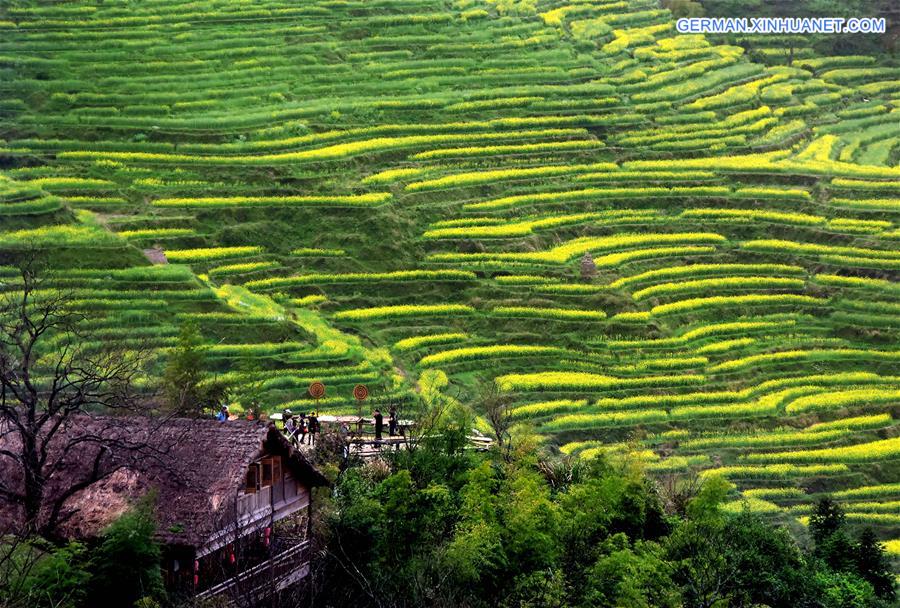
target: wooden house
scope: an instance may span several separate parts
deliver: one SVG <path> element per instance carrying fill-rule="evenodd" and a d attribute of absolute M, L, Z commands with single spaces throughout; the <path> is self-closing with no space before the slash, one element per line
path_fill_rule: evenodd
<path fill-rule="evenodd" d="M 69 419 L 65 431 L 55 443 L 61 446 L 74 436 L 103 437 L 103 443 L 86 441 L 76 450 L 55 449 L 61 465 L 47 487 L 48 504 L 89 473 L 95 462 L 102 462 L 100 479 L 64 500 L 58 529 L 64 537 L 89 540 L 98 537 L 108 525 L 140 497 L 152 491 L 157 496 L 157 536 L 163 547 L 163 573 L 167 588 L 176 596 L 227 596 L 253 598 L 284 588 L 302 579 L 308 571 L 307 536 L 313 488 L 328 483 L 321 473 L 272 425 L 259 422 L 180 419 L 158 425 L 150 419 L 77 416 Z M 21 519 L 21 507 L 0 500 L 0 526 L 7 527 Z M 11 485 L 22 482 L 14 462 L 0 456 L 0 472 Z M 14 452 L 13 435 L 0 433 L 0 453 L 6 448 Z"/>

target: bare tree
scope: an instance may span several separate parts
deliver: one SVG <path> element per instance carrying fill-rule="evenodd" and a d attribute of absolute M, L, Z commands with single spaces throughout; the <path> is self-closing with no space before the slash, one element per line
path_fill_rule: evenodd
<path fill-rule="evenodd" d="M 141 410 L 141 400 L 135 390 L 135 380 L 144 367 L 147 352 L 142 349 L 125 351 L 93 341 L 81 329 L 83 315 L 73 308 L 71 295 L 48 285 L 37 257 L 31 253 L 20 263 L 20 279 L 0 296 L 0 470 L 5 471 L 0 481 L 0 499 L 22 510 L 24 532 L 52 536 L 64 517 L 63 506 L 69 498 L 126 465 L 124 459 L 111 457 L 113 452 L 141 450 L 146 444 L 136 437 L 114 432 L 107 426 L 115 424 L 115 417 L 108 416 L 91 424 L 82 423 L 93 414 Z M 64 470 L 76 460 L 87 464 L 78 475 Z"/>
<path fill-rule="evenodd" d="M 511 398 L 501 392 L 494 382 L 489 382 L 479 398 L 480 403 L 478 404 L 485 413 L 486 418 L 491 427 L 495 437 L 497 449 L 506 462 L 511 462 L 513 445 L 511 432 L 512 422 L 511 410 L 512 402 Z"/>

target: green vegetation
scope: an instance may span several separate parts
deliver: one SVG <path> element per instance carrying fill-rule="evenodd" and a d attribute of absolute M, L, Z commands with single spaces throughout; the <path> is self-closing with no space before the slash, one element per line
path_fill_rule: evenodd
<path fill-rule="evenodd" d="M 827 499 L 818 502 L 809 526 L 814 548 L 802 552 L 786 528 L 770 525 L 758 511 L 764 500 L 746 501 L 736 507 L 724 502 L 732 486 L 720 477 L 709 477 L 702 485 L 684 494 L 663 492 L 629 459 L 551 457 L 537 448 L 527 436 L 514 436 L 508 456 L 499 448 L 484 456 L 464 449 L 466 424 L 448 423 L 440 435 L 412 451 L 342 471 L 321 524 L 322 541 L 331 549 L 317 566 L 315 581 L 329 581 L 351 568 L 360 575 L 344 585 L 318 584 L 308 591 L 311 600 L 324 605 L 375 605 L 383 596 L 414 605 L 425 604 L 437 592 L 448 605 L 487 606 L 641 606 L 668 607 L 716 605 L 827 606 L 888 606 L 895 596 L 893 578 L 885 551 L 869 529 L 854 539 L 849 533 L 840 507 Z M 404 584 L 414 578 L 420 585 Z"/>
<path fill-rule="evenodd" d="M 229 3 L 223 1 L 118 3 L 17 1 L 0 4 L 0 45 L 4 90 L 0 105 L 0 295 L 19 290 L 14 268 L 34 252 L 48 265 L 44 298 L 57 288 L 72 293 L 72 309 L 84 317 L 87 350 L 124 346 L 148 357 L 147 392 L 168 385 L 170 408 L 186 394 L 195 411 L 223 398 L 239 413 L 250 403 L 263 414 L 312 405 L 304 387 L 315 378 L 327 383 L 323 413 L 353 412 L 352 386 L 365 382 L 374 399 L 402 399 L 411 416 L 426 405 L 449 400 L 475 403 L 485 390 L 498 390 L 517 424 L 536 434 L 546 448 L 584 456 L 633 447 L 650 476 L 691 478 L 720 472 L 736 484 L 728 503 L 751 497 L 760 515 L 799 531 L 811 503 L 825 493 L 875 492 L 864 502 L 896 502 L 900 469 L 890 440 L 897 436 L 900 236 L 900 103 L 896 56 L 883 52 L 889 36 L 791 36 L 683 35 L 674 26 L 681 14 L 880 16 L 891 3 L 698 0 L 501 0 Z M 609 543 L 605 560 L 576 574 L 598 588 L 572 602 L 614 603 L 601 583 L 623 568 L 650 582 L 658 549 Z M 847 508 L 849 535 L 870 522 L 880 540 L 900 540 L 895 511 Z M 504 593 L 565 588 L 556 560 Z M 854 578 L 822 573 L 835 594 L 861 589 Z M 773 487 L 797 489 L 803 496 L 744 494 Z"/>

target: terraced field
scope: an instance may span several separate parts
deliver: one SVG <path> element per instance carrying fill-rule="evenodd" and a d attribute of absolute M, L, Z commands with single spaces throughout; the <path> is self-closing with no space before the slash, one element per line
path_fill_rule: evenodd
<path fill-rule="evenodd" d="M 660 475 L 719 472 L 736 483 L 733 509 L 751 508 L 801 525 L 816 494 L 831 492 L 846 502 L 850 522 L 872 524 L 900 552 L 900 427 L 894 417 L 900 405 L 900 71 L 875 57 L 819 57 L 800 48 L 791 67 L 775 46 L 756 51 L 757 63 L 728 41 L 676 34 L 672 16 L 652 1 L 456 0 L 257 2 L 147 0 L 139 4 L 21 3 L 0 6 L 0 160 L 0 256 L 9 265 L 24 248 L 39 247 L 52 257 L 57 283 L 74 289 L 99 339 L 151 343 L 162 361 L 184 320 L 199 322 L 209 344 L 210 371 L 236 384 L 260 381 L 267 409 L 310 407 L 306 384 L 319 379 L 329 385 L 323 411 L 354 410 L 350 387 L 364 381 L 377 399 L 473 400 L 492 383 L 510 398 L 513 416 L 565 452 L 633 451 Z M 7 265 L 0 287 L 17 288 Z"/>

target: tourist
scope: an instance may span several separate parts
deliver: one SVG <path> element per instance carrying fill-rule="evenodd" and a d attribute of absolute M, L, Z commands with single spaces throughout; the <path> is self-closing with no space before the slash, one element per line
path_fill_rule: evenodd
<path fill-rule="evenodd" d="M 320 429 L 320 426 L 316 411 L 313 411 L 310 415 L 308 419 L 309 424 L 310 440 L 310 445 L 315 445 L 316 441 L 316 437 Z"/>
<path fill-rule="evenodd" d="M 283 414 L 284 428 L 290 442 L 296 447 L 297 445 L 297 440 L 298 426 L 290 409 L 286 409 Z"/>
<path fill-rule="evenodd" d="M 342 454 L 345 459 L 349 457 L 350 453 L 350 429 L 348 424 L 346 421 L 342 421 L 340 427 L 339 432 L 342 442 Z"/>
<path fill-rule="evenodd" d="M 229 413 L 228 406 L 223 404 L 220 409 L 220 410 L 216 416 L 217 421 L 225 421 L 229 420 Z"/>
<path fill-rule="evenodd" d="M 374 422 L 375 428 L 375 437 L 376 441 L 380 441 L 382 439 L 383 429 L 383 416 L 380 411 L 381 410 L 376 409 L 373 413 Z"/>
<path fill-rule="evenodd" d="M 389 435 L 392 437 L 397 434 L 398 425 L 397 412 L 396 406 L 391 405 L 389 412 Z"/>
<path fill-rule="evenodd" d="M 299 422 L 299 431 L 300 435 L 299 444 L 305 444 L 306 436 L 309 430 L 308 420 L 305 414 L 301 412 Z"/>

